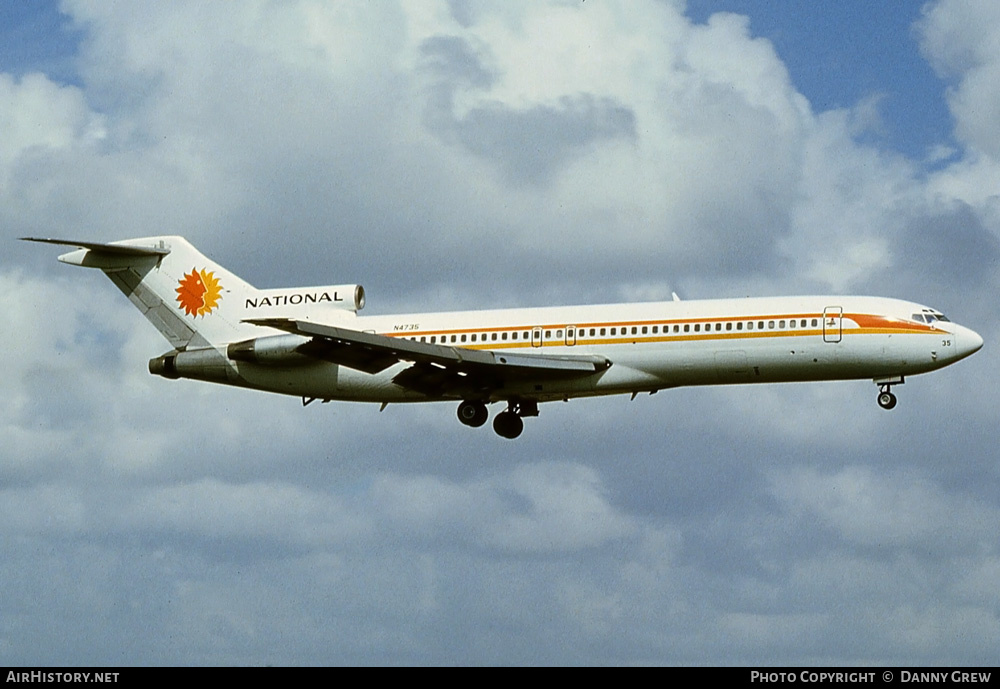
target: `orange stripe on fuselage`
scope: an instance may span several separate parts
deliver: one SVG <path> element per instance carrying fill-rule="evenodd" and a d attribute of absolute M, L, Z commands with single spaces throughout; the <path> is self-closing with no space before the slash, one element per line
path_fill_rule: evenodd
<path fill-rule="evenodd" d="M 599 340 L 585 334 L 584 330 L 600 328 L 662 327 L 667 330 L 674 325 L 774 321 L 824 320 L 824 315 L 819 313 L 743 316 L 632 321 L 608 321 L 604 322 L 535 325 L 428 330 L 382 333 L 387 336 L 411 338 L 508 332 L 529 333 L 537 329 L 548 331 L 576 328 L 575 345 L 566 345 L 564 336 L 558 339 L 544 338 L 541 345 L 535 345 L 529 340 L 492 340 L 485 342 L 441 342 L 437 344 L 452 344 L 469 349 L 522 348 L 545 346 L 584 346 L 588 345 L 754 339 L 766 338 L 823 336 L 824 330 L 814 326 L 807 329 L 795 328 L 759 330 L 686 332 L 651 335 L 638 333 L 634 335 L 629 333 L 600 336 Z M 880 315 L 851 313 L 842 315 L 841 328 L 843 334 L 932 334 L 946 332 L 933 326 Z M 856 327 L 844 321 L 854 321 Z"/>

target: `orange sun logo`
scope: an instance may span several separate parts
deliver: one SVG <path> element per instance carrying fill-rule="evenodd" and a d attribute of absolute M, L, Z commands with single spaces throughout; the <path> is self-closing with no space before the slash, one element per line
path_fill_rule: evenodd
<path fill-rule="evenodd" d="M 193 268 L 191 273 L 187 274 L 178 282 L 179 286 L 176 290 L 177 294 L 177 301 L 185 312 L 189 315 L 197 317 L 199 315 L 204 316 L 210 313 L 216 308 L 221 297 L 221 288 L 218 280 L 213 273 L 204 269 L 200 270 Z"/>

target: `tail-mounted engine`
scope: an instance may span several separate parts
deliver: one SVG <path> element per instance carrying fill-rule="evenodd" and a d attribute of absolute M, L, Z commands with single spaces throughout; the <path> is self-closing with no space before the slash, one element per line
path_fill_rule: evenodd
<path fill-rule="evenodd" d="M 312 340 L 310 338 L 294 334 L 267 336 L 229 344 L 226 351 L 229 359 L 239 362 L 279 366 L 291 366 L 315 363 L 316 359 L 300 352 L 301 347 Z"/>
<path fill-rule="evenodd" d="M 242 299 L 247 318 L 276 317 L 291 317 L 290 312 L 313 309 L 320 307 L 341 309 L 356 312 L 365 306 L 365 289 L 360 285 L 337 285 L 331 286 L 258 290 Z"/>

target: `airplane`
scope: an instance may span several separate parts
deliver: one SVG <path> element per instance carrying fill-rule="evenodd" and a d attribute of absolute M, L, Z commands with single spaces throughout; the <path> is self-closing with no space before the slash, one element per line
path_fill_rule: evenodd
<path fill-rule="evenodd" d="M 904 383 L 906 377 L 943 368 L 980 350 L 984 340 L 974 331 L 950 321 L 941 311 L 908 301 L 878 297 L 820 296 L 695 300 L 637 303 L 366 316 L 357 315 L 365 304 L 365 289 L 357 284 L 258 290 L 204 255 L 181 236 L 158 236 L 101 243 L 27 237 L 23 240 L 76 247 L 57 258 L 63 263 L 102 270 L 169 342 L 173 349 L 149 361 L 149 372 L 170 379 L 188 378 L 302 397 L 302 405 L 333 400 L 388 404 L 439 401 L 458 401 L 457 416 L 465 426 L 480 427 L 489 419 L 488 405 L 502 403 L 506 407 L 494 416 L 493 428 L 501 438 L 516 439 L 523 431 L 523 418 L 538 416 L 539 403 L 591 396 L 650 393 L 681 386 L 870 379 L 879 387 L 877 403 L 886 410 L 897 406 L 892 387 Z"/>

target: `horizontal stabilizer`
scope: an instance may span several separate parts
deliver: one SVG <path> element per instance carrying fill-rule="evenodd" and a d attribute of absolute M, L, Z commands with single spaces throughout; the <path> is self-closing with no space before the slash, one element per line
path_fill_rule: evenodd
<path fill-rule="evenodd" d="M 75 247 L 99 253 L 121 256 L 149 256 L 153 257 L 166 255 L 170 253 L 170 249 L 163 246 L 138 246 L 116 243 L 101 243 L 45 238 L 23 237 L 22 240 Z"/>

